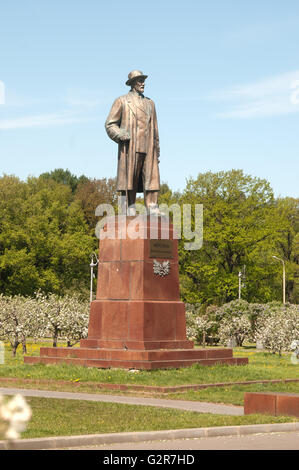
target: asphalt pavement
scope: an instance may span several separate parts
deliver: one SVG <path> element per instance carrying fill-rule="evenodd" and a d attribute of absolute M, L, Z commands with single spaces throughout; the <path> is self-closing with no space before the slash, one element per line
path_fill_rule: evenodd
<path fill-rule="evenodd" d="M 141 405 L 169 408 L 174 408 L 178 409 L 203 413 L 209 413 L 231 415 L 243 415 L 244 411 L 243 407 L 239 406 L 201 402 L 177 400 L 173 400 L 127 396 L 119 396 L 115 395 L 83 393 L 65 392 L 27 389 L 5 388 L 0 388 L 0 394 L 7 395 L 11 395 L 20 394 L 26 397 L 39 397 L 65 399 L 94 401 L 101 402 L 106 402 L 126 404 Z"/>

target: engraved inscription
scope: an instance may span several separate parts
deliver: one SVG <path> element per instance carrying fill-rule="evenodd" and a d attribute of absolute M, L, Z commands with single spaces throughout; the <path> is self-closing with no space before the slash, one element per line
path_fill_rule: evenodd
<path fill-rule="evenodd" d="M 164 259 L 173 258 L 173 241 L 171 240 L 165 240 L 161 239 L 163 240 L 150 240 L 150 252 L 149 257 L 152 258 L 162 258 Z"/>

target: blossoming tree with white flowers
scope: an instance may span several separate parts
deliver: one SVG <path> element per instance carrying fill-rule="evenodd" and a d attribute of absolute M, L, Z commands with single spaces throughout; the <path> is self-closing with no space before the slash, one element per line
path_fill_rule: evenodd
<path fill-rule="evenodd" d="M 58 338 L 66 339 L 68 346 L 72 346 L 78 342 L 81 338 L 86 338 L 88 331 L 89 309 L 89 302 L 83 301 L 74 295 L 68 295 L 61 297 L 54 294 L 46 295 L 38 292 L 35 298 L 27 298 L 20 296 L 6 296 L 0 295 L 0 339 L 9 341 L 11 346 L 14 357 L 18 347 L 21 343 L 23 347 L 23 353 L 26 353 L 26 342 L 29 337 L 36 340 L 51 337 L 53 341 L 53 346 L 56 347 L 58 342 Z"/>
<path fill-rule="evenodd" d="M 189 339 L 196 340 L 206 333 L 215 335 L 220 339 L 220 343 L 227 345 L 232 340 L 238 346 L 242 346 L 245 341 L 262 343 L 264 349 L 268 350 L 273 353 L 282 354 L 282 351 L 297 351 L 299 343 L 299 305 L 291 304 L 284 305 L 279 302 L 272 302 L 265 304 L 249 303 L 242 299 L 229 302 L 219 307 L 214 307 L 209 314 L 209 307 L 204 315 L 203 308 L 186 305 L 186 317 L 187 335 Z"/>
<path fill-rule="evenodd" d="M 4 296 L 0 293 L 0 338 L 7 340 L 11 343 L 12 351 L 14 356 L 19 345 L 22 344 L 24 353 L 26 353 L 26 341 L 29 336 L 34 336 L 36 331 L 40 331 L 42 329 L 43 319 L 38 314 L 36 307 L 36 302 L 32 299 L 19 296 Z"/>
<path fill-rule="evenodd" d="M 40 334 L 41 336 L 46 337 L 52 336 L 53 342 L 53 347 L 57 347 L 58 338 L 61 337 L 67 340 L 68 346 L 72 346 L 81 339 L 87 337 L 88 330 L 89 310 L 89 303 L 81 301 L 77 296 L 72 296 L 68 295 L 61 297 L 55 294 L 51 294 L 47 296 L 41 293 L 37 293 L 36 297 L 37 309 L 42 317 L 44 318 L 44 324 Z"/>
<path fill-rule="evenodd" d="M 255 337 L 257 341 L 261 341 L 264 348 L 274 353 L 281 355 L 283 350 L 292 352 L 295 341 L 299 343 L 299 305 L 286 305 L 277 310 L 272 314 L 268 312 L 260 316 L 257 322 Z"/>

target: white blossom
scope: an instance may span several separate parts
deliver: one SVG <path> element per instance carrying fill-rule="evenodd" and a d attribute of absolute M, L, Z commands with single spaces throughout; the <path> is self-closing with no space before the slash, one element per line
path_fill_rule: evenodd
<path fill-rule="evenodd" d="M 52 337 L 55 347 L 59 337 L 67 340 L 69 345 L 73 345 L 81 339 L 87 337 L 88 332 L 89 310 L 89 302 L 80 300 L 76 295 L 68 295 L 61 297 L 55 294 L 44 295 L 39 291 L 33 299 L 20 296 L 6 296 L 0 295 L 0 339 L 8 340 L 10 342 L 14 356 L 19 345 L 22 344 L 24 354 L 26 351 L 26 341 L 28 337 L 32 337 L 36 340 L 47 337 Z"/>
<path fill-rule="evenodd" d="M 238 316 L 230 318 L 224 318 L 220 323 L 218 332 L 221 344 L 226 344 L 231 338 L 235 339 L 237 345 L 241 346 L 246 338 L 250 335 L 251 329 L 251 323 L 246 315 L 241 315 L 243 316 Z"/>
<path fill-rule="evenodd" d="M 14 440 L 20 438 L 20 434 L 26 429 L 26 426 L 32 415 L 31 409 L 24 398 L 20 395 L 15 395 L 11 400 L 5 403 L 4 399 L 0 395 L 0 419 L 5 423 L 6 427 L 4 434 L 4 438 L 10 440 Z"/>
<path fill-rule="evenodd" d="M 256 340 L 262 342 L 265 349 L 267 349 L 274 353 L 282 354 L 282 351 L 292 351 L 295 343 L 299 342 L 299 306 L 295 305 L 291 305 L 289 306 L 284 306 L 277 310 L 271 314 L 263 315 L 258 319 L 255 336 Z"/>

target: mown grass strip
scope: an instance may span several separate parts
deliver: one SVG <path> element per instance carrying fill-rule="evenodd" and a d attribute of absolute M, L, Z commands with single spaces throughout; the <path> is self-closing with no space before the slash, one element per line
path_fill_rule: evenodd
<path fill-rule="evenodd" d="M 185 411 L 144 406 L 129 405 L 71 400 L 40 398 L 31 397 L 26 399 L 33 411 L 33 415 L 26 431 L 22 434 L 22 438 L 30 438 L 104 433 L 123 432 L 154 431 L 161 430 L 206 427 L 273 423 L 294 422 L 297 418 L 287 417 L 275 417 L 263 415 L 234 416 L 207 414 Z"/>

